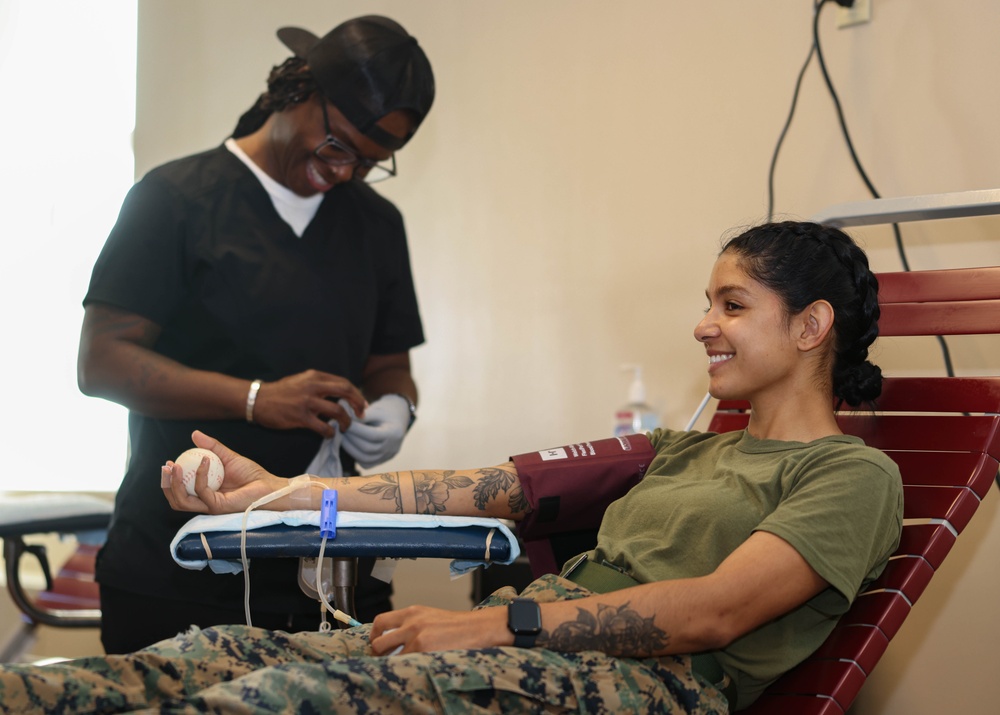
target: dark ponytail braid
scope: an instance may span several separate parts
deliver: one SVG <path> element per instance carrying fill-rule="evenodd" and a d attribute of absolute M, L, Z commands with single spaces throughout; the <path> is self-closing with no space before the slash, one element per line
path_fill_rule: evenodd
<path fill-rule="evenodd" d="M 816 300 L 827 300 L 834 309 L 835 320 L 833 330 L 835 338 L 832 378 L 834 397 L 852 406 L 874 402 L 881 392 L 881 370 L 867 360 L 870 347 L 878 335 L 878 281 L 870 269 L 866 253 L 847 235 L 838 229 L 809 222 L 786 221 L 765 224 L 749 229 L 726 243 L 721 253 L 734 252 L 740 257 L 742 267 L 748 275 L 780 295 L 790 315 L 798 313 Z"/>
<path fill-rule="evenodd" d="M 232 134 L 233 139 L 249 135 L 258 130 L 272 113 L 281 111 L 291 105 L 303 102 L 319 87 L 309 72 L 303 59 L 292 56 L 280 65 L 273 67 L 267 81 L 268 90 L 260 95 L 254 105 L 241 116 Z"/>

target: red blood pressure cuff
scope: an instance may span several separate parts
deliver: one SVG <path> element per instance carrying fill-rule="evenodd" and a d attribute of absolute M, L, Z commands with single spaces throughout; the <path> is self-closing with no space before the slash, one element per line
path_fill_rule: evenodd
<path fill-rule="evenodd" d="M 655 454 L 653 447 L 645 435 L 634 434 L 621 437 L 574 444 L 515 456 L 511 458 L 517 471 L 522 489 L 532 511 L 519 524 L 518 535 L 525 540 L 541 539 L 553 533 L 597 528 L 606 508 L 611 502 L 621 497 L 642 479 Z"/>

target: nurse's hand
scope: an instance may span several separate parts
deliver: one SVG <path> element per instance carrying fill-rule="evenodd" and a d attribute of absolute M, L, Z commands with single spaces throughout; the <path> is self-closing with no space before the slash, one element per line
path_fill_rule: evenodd
<path fill-rule="evenodd" d="M 196 473 L 195 486 L 195 497 L 189 494 L 182 480 L 182 468 L 170 460 L 161 469 L 161 487 L 171 507 L 175 510 L 211 514 L 237 513 L 243 511 L 254 501 L 287 485 L 288 480 L 273 475 L 254 462 L 225 447 L 221 442 L 199 431 L 192 433 L 192 441 L 198 447 L 210 450 L 220 457 L 225 471 L 221 487 L 216 491 L 208 486 L 207 463 L 200 465 Z M 280 499 L 269 505 L 269 509 L 281 510 Z"/>
<path fill-rule="evenodd" d="M 398 394 L 388 394 L 372 402 L 363 418 L 355 419 L 349 429 L 343 433 L 343 449 L 356 459 L 358 465 L 365 469 L 369 469 L 388 460 L 397 454 L 411 423 L 411 411 L 407 399 Z"/>
<path fill-rule="evenodd" d="M 335 419 L 343 432 L 351 425 L 351 415 L 336 401 L 343 399 L 350 404 L 355 414 L 362 417 L 368 404 L 360 391 L 347 378 L 316 370 L 308 370 L 271 382 L 263 382 L 258 392 L 253 410 L 253 422 L 267 428 L 283 430 L 305 428 L 316 432 L 325 438 L 333 438 L 334 428 L 328 423 Z"/>

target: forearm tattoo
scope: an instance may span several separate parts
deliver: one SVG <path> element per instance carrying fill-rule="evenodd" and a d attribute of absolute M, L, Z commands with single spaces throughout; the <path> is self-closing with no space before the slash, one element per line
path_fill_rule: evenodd
<path fill-rule="evenodd" d="M 439 473 L 414 473 L 413 482 L 414 494 L 416 501 L 416 514 L 438 514 L 447 510 L 445 503 L 449 499 L 452 489 L 459 489 L 468 487 L 473 483 L 470 478 L 462 475 L 456 475 L 454 471 L 446 471 Z"/>
<path fill-rule="evenodd" d="M 488 511 L 490 502 L 505 495 L 511 515 L 526 512 L 529 506 L 516 476 L 500 466 L 476 470 L 477 480 L 453 470 L 420 472 L 407 472 L 412 482 L 415 507 L 414 514 L 440 514 L 448 511 L 447 503 L 453 491 L 473 487 L 473 500 L 476 508 L 484 512 Z M 397 474 L 388 473 L 379 475 L 378 481 L 359 487 L 361 493 L 380 496 L 384 500 L 394 500 L 396 513 L 404 513 L 403 500 L 401 490 L 401 480 Z"/>
<path fill-rule="evenodd" d="M 617 607 L 598 603 L 596 615 L 581 608 L 577 608 L 578 614 L 576 620 L 562 623 L 550 632 L 544 628 L 539 635 L 536 645 L 557 651 L 570 652 L 595 650 L 614 655 L 644 657 L 662 653 L 669 642 L 668 634 L 653 624 L 653 617 L 645 618 L 637 612 L 627 602 Z"/>
<path fill-rule="evenodd" d="M 365 494 L 372 495 L 381 495 L 381 500 L 392 500 L 396 503 L 394 511 L 397 513 L 403 513 L 402 501 L 397 477 L 393 474 L 389 473 L 384 473 L 379 476 L 379 481 L 359 487 L 358 491 Z"/>
<path fill-rule="evenodd" d="M 482 477 L 476 484 L 473 494 L 475 503 L 478 508 L 485 511 L 489 502 L 498 496 L 501 491 L 507 494 L 508 507 L 512 515 L 527 512 L 528 504 L 520 484 L 515 475 L 500 467 L 492 467 L 478 470 Z"/>

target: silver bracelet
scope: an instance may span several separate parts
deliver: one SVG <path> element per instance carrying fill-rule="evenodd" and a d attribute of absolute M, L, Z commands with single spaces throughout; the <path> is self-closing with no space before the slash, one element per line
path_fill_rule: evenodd
<path fill-rule="evenodd" d="M 254 409 L 258 393 L 262 384 L 261 379 L 255 379 L 251 383 L 247 397 L 245 412 L 246 420 L 249 423 L 253 423 L 253 417 Z"/>

